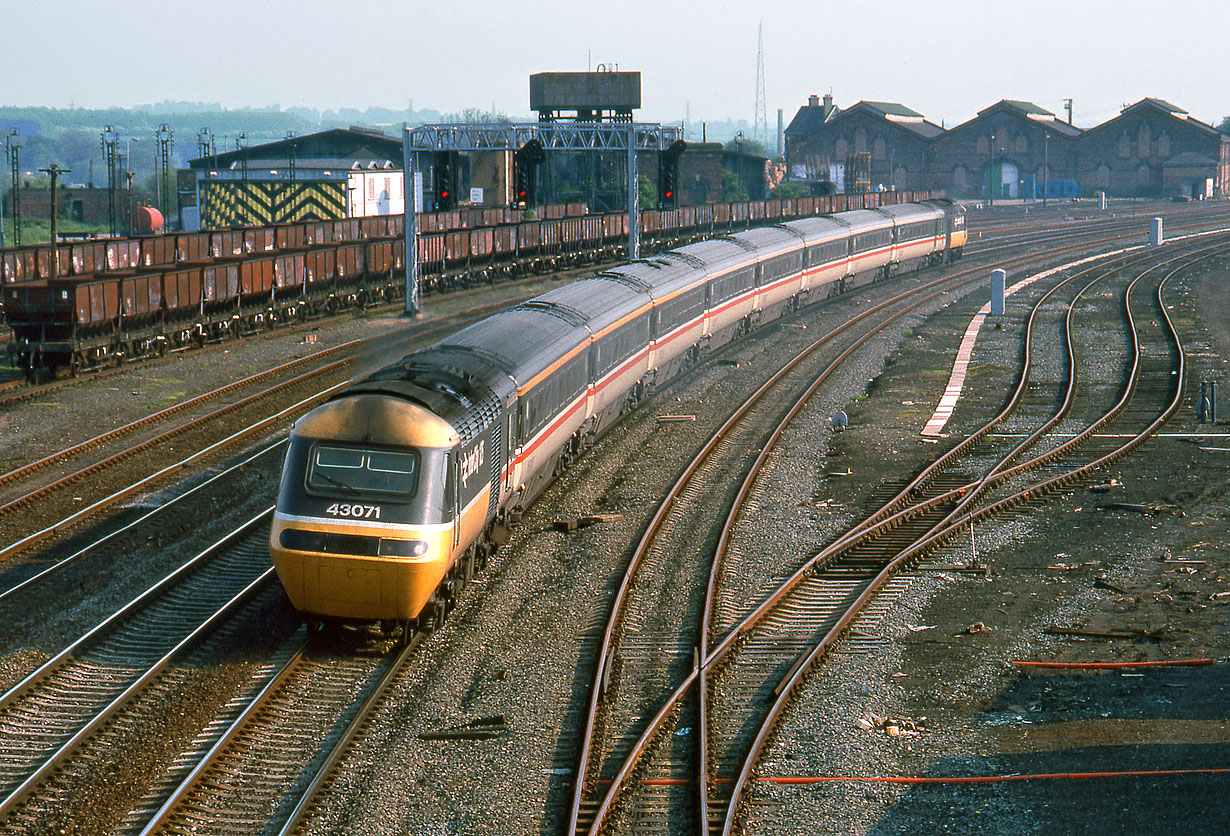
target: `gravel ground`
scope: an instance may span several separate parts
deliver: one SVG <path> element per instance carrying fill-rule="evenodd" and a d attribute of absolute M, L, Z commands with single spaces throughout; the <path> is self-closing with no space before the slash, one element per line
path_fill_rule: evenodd
<path fill-rule="evenodd" d="M 1052 500 L 1042 509 L 977 534 L 978 558 L 991 568 L 987 577 L 957 572 L 918 572 L 878 623 L 879 652 L 841 654 L 808 684 L 809 701 L 782 732 L 783 751 L 762 769 L 764 775 L 935 776 L 1229 766 L 1225 667 L 1124 674 L 1021 674 L 1008 661 L 1227 657 L 1226 609 L 1230 570 L 1226 552 L 1225 451 L 1230 442 L 1166 437 L 1120 465 L 1118 502 L 1178 506 L 1156 515 L 1098 509 L 1107 499 L 1081 492 Z M 666 480 L 677 471 L 686 442 L 726 413 L 704 395 L 732 371 L 712 364 L 620 425 L 542 497 L 464 599 L 444 629 L 428 641 L 309 830 L 314 833 L 554 833 L 572 780 L 575 711 L 589 684 L 579 660 L 593 646 L 618 567 Z M 765 511 L 795 510 L 783 525 L 749 532 L 764 553 L 799 553 L 838 531 L 860 512 L 890 457 L 892 470 L 937 451 L 917 434 L 946 379 L 953 348 L 975 304 L 969 299 L 887 335 L 822 396 L 784 442 L 756 498 Z M 802 787 L 762 786 L 748 829 L 768 833 L 998 833 L 1225 832 L 1225 775 L 906 786 L 853 781 Z M 228 348 L 184 354 L 11 408 L 0 416 L 0 457 L 10 465 L 63 446 L 59 440 L 126 422 L 172 392 L 192 393 L 354 336 L 407 326 L 399 317 L 384 315 L 342 319 Z M 1228 378 L 1230 283 L 1215 269 L 1177 284 L 1173 297 L 1192 355 L 1191 380 Z M 419 734 L 501 716 L 509 731 L 489 740 L 421 741 Z M 869 713 L 928 720 L 918 737 L 887 738 L 854 725 Z M 1096 630 L 1164 630 L 1159 640 L 1108 640 L 1046 635 L 1047 625 Z M 38 631 L 38 643 L 5 658 L 0 672 L 27 667 L 51 649 L 65 629 Z M 565 534 L 551 529 L 553 519 L 598 511 L 623 514 L 623 519 Z M 751 601 L 768 577 L 740 577 L 733 596 Z M 851 431 L 834 438 L 825 422 L 839 408 L 851 413 Z M 658 426 L 657 413 L 697 413 L 697 424 Z M 811 338 L 840 310 L 827 308 L 807 318 Z M 1210 432 L 1186 410 L 1169 430 Z M 432 313 L 475 303 L 470 297 L 427 302 Z M 781 351 L 774 342 L 741 347 L 746 356 Z M 251 500 L 272 499 L 273 487 L 253 484 Z M 970 557 L 957 546 L 939 562 L 960 563 Z M 782 329 L 780 338 L 801 341 L 799 329 Z M 1165 554 L 1206 563 L 1164 563 Z"/>
<path fill-rule="evenodd" d="M 1225 769 L 1230 766 L 1230 725 L 1226 718 L 1230 560 L 1226 550 L 1225 459 L 1227 442 L 1227 425 L 1199 425 L 1186 409 L 1161 437 L 1108 473 L 1124 486 L 1110 495 L 1080 491 L 1056 498 L 1014 520 L 976 531 L 977 557 L 990 573 L 918 572 L 875 630 L 887 652 L 840 654 L 808 683 L 806 701 L 789 719 L 762 776 L 845 776 L 850 780 L 806 786 L 762 785 L 750 832 L 778 833 L 1225 833 L 1230 823 L 1223 803 L 1230 781 L 1225 773 L 1024 780 L 1011 782 L 890 784 L 866 779 Z M 943 384 L 927 346 L 904 345 L 868 400 L 851 413 L 852 430 L 840 438 L 855 476 L 881 468 L 884 439 L 866 440 L 881 423 L 875 401 L 934 403 Z M 1194 367 L 1190 380 L 1226 379 L 1228 349 L 1225 265 L 1186 276 L 1171 294 Z M 1013 661 L 1129 661 L 1203 658 L 1217 658 L 1218 666 L 1095 673 L 1033 673 L 1009 664 Z M 923 722 L 926 731 L 894 738 L 856 724 L 874 715 Z M 936 317 L 927 327 L 928 341 L 956 341 L 974 305 L 962 302 L 950 323 Z M 1128 639 L 1049 634 L 1047 628 L 1150 634 Z M 972 561 L 968 540 L 933 558 L 956 567 Z M 1155 514 L 1111 508 L 1112 503 L 1161 507 Z M 903 431 L 889 447 L 910 442 Z"/>

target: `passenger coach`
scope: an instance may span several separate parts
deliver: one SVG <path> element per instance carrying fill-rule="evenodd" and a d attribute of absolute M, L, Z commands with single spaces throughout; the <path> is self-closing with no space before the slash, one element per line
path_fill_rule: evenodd
<path fill-rule="evenodd" d="M 316 623 L 329 619 L 379 621 L 389 630 L 438 623 L 461 587 L 531 500 L 622 413 L 720 346 L 792 310 L 883 276 L 960 257 L 965 238 L 962 210 L 945 200 L 858 211 L 722 236 L 626 264 L 555 290 L 490 317 L 351 386 L 297 422 L 291 435 L 270 542 L 274 563 L 293 604 Z"/>

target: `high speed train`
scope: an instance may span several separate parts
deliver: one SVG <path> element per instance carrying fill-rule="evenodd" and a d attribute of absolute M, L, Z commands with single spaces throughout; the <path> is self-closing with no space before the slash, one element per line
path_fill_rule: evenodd
<path fill-rule="evenodd" d="M 270 537 L 272 559 L 292 604 L 316 627 L 332 621 L 377 622 L 387 632 L 427 629 L 439 623 L 458 592 L 535 496 L 618 417 L 709 353 L 758 326 L 850 287 L 900 271 L 957 259 L 966 241 L 963 208 L 942 199 L 788 222 L 700 242 L 620 266 L 554 290 L 482 320 L 351 385 L 297 421 L 292 430 Z"/>

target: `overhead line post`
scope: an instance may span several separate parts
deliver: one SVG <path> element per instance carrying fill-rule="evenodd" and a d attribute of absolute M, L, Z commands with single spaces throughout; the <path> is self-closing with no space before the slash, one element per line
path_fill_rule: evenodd
<path fill-rule="evenodd" d="M 629 123 L 628 128 L 627 151 L 628 183 L 628 209 L 629 221 L 628 244 L 628 258 L 634 260 L 639 258 L 639 192 L 637 171 L 636 136 L 636 127 L 634 123 Z"/>
<path fill-rule="evenodd" d="M 414 159 L 410 128 L 403 128 L 403 187 L 406 281 L 406 315 L 414 317 L 420 313 L 419 294 L 418 242 L 417 219 L 417 192 L 415 182 Z"/>

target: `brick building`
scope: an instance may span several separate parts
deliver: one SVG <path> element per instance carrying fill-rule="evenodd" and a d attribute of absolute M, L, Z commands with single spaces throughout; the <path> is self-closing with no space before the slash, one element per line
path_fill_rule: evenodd
<path fill-rule="evenodd" d="M 829 95 L 821 106 L 817 96 L 812 96 L 807 107 L 801 109 L 785 132 L 787 165 L 792 177 L 799 173 L 806 179 L 828 179 L 835 168 L 843 166 L 849 153 L 870 153 L 870 180 L 872 188 L 922 189 L 927 176 L 932 140 L 943 133 L 943 129 L 925 119 L 923 115 L 899 103 L 861 101 L 842 111 L 833 107 Z"/>
<path fill-rule="evenodd" d="M 1078 143 L 1075 174 L 1086 194 L 1102 191 L 1121 196 L 1183 194 L 1193 197 L 1224 195 L 1230 179 L 1230 137 L 1195 119 L 1179 107 L 1157 98 L 1146 98 L 1123 110 L 1119 116 L 1085 132 Z"/>
<path fill-rule="evenodd" d="M 57 217 L 89 224 L 107 224 L 110 220 L 111 205 L 110 190 L 106 188 L 68 187 L 57 187 Z M 49 187 L 39 188 L 24 186 L 20 188 L 20 207 L 23 218 L 50 219 L 51 192 Z M 116 226 L 126 227 L 129 208 L 129 191 L 125 188 L 117 188 L 115 194 Z M 4 193 L 4 218 L 10 218 L 12 213 L 12 189 Z"/>
<path fill-rule="evenodd" d="M 1084 132 L 1030 101 L 1003 100 L 979 112 L 974 118 L 947 131 L 926 120 L 922 115 L 899 104 L 863 101 L 843 111 L 833 107 L 828 96 L 823 107 L 813 95 L 785 132 L 787 162 L 790 179 L 820 181 L 852 151 L 871 153 L 871 188 L 944 189 L 952 197 L 1036 198 L 1092 195 L 1101 190 L 1112 196 L 1226 196 L 1230 187 L 1230 138 L 1174 105 L 1159 99 L 1147 98 L 1123 110 L 1119 116 Z"/>
<path fill-rule="evenodd" d="M 937 136 L 934 141 L 928 187 L 943 189 L 954 197 L 985 196 L 996 198 L 1040 198 L 1045 184 L 1053 198 L 1062 192 L 1057 186 L 1072 176 L 1076 139 L 1082 132 L 1034 103 L 1014 100 L 1002 100 L 980 112 L 972 119 Z"/>

